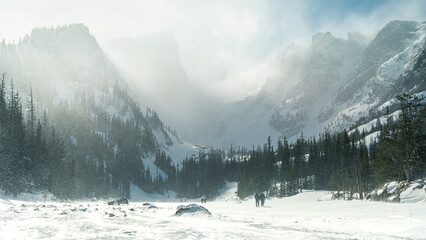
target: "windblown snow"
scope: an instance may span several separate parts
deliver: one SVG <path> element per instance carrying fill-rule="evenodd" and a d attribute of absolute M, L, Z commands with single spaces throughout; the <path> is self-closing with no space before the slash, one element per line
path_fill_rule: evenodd
<path fill-rule="evenodd" d="M 128 205 L 110 206 L 104 201 L 57 202 L 48 200 L 44 202 L 42 196 L 35 196 L 32 200 L 28 196 L 20 196 L 20 200 L 0 198 L 0 239 L 164 239 L 423 239 L 426 234 L 426 210 L 424 196 L 422 201 L 415 203 L 390 203 L 363 201 L 356 200 L 352 201 L 318 201 L 327 199 L 328 193 L 324 191 L 306 191 L 295 196 L 286 198 L 268 198 L 264 207 L 255 207 L 254 199 L 250 198 L 240 201 L 236 196 L 236 183 L 228 183 L 217 198 L 208 200 L 204 206 L 212 215 L 190 215 L 174 216 L 179 205 L 200 204 L 199 199 L 181 201 L 175 198 L 174 193 L 163 195 L 148 194 L 132 188 L 135 193 Z M 413 193 L 405 193 L 413 198 Z M 149 205 L 143 203 L 149 201 Z"/>

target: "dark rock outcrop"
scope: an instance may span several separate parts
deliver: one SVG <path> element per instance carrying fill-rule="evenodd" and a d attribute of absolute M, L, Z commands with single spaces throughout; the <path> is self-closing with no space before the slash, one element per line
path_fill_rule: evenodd
<path fill-rule="evenodd" d="M 127 198 L 123 197 L 122 198 L 112 201 L 108 202 L 108 205 L 118 205 L 125 204 L 129 204 Z"/>

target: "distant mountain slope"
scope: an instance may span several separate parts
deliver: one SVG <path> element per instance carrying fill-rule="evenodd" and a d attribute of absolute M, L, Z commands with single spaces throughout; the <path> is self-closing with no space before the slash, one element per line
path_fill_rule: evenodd
<path fill-rule="evenodd" d="M 398 94 L 409 92 L 412 94 L 423 92 L 425 88 L 424 71 L 425 71 L 424 60 L 424 53 L 426 46 L 426 22 L 421 23 L 401 21 L 392 21 L 385 26 L 377 35 L 364 51 L 361 61 L 356 67 L 348 83 L 341 88 L 337 93 L 330 108 L 335 109 L 337 113 L 329 124 L 329 129 L 341 129 L 347 127 L 362 116 L 370 111 L 374 112 L 384 103 L 391 100 Z"/>

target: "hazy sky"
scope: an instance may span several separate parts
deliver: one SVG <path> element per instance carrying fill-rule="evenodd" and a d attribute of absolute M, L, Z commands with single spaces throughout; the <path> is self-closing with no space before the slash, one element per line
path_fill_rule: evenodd
<path fill-rule="evenodd" d="M 426 1 L 420 0 L 302 0 L 289 1 L 285 0 L 258 1 L 250 0 L 153 0 L 149 1 L 139 0 L 39 0 L 1 0 L 0 9 L 0 38 L 17 41 L 36 26 L 54 26 L 75 23 L 84 23 L 101 44 L 110 39 L 128 36 L 132 37 L 154 31 L 164 31 L 171 32 L 177 40 L 181 59 L 191 81 L 195 82 L 221 97 L 228 97 L 235 94 L 235 99 L 254 92 L 264 83 L 262 79 L 244 79 L 245 73 L 252 71 L 282 50 L 289 44 L 293 42 L 304 45 L 309 43 L 311 35 L 319 31 L 330 31 L 335 35 L 345 37 L 348 31 L 359 31 L 372 34 L 390 20 L 396 19 L 426 21 Z"/>

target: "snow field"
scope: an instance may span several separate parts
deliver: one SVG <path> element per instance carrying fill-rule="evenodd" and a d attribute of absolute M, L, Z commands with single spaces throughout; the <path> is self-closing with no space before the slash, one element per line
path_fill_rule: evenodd
<path fill-rule="evenodd" d="M 195 215 L 174 216 L 177 206 L 195 203 L 200 205 L 200 200 L 181 202 L 176 199 L 169 199 L 176 202 L 150 202 L 152 205 L 144 205 L 144 199 L 161 201 L 160 196 L 153 197 L 149 194 L 139 193 L 137 201 L 131 199 L 129 205 L 108 206 L 106 201 L 62 203 L 58 202 L 26 201 L 6 199 L 0 199 L 0 235 L 0 239 L 161 239 L 423 239 L 426 235 L 426 211 L 425 202 L 403 204 L 362 201 L 317 201 L 321 198 L 325 200 L 328 193 L 324 191 L 305 191 L 298 195 L 286 198 L 268 198 L 264 207 L 255 207 L 255 202 L 252 197 L 242 201 L 235 198 L 236 184 L 230 182 L 217 199 L 208 199 L 206 204 L 202 204 L 213 214 L 210 216 L 201 214 Z"/>

